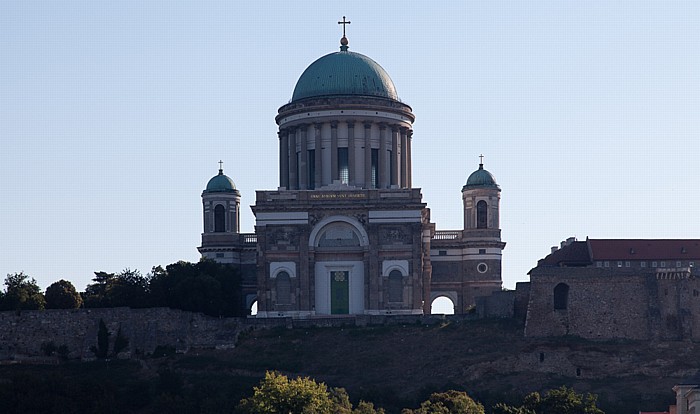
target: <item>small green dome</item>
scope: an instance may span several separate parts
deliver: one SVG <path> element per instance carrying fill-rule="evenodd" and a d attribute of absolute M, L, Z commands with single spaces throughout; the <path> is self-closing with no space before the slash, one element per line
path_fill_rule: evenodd
<path fill-rule="evenodd" d="M 394 85 L 388 74 L 377 62 L 362 54 L 347 51 L 347 46 L 343 45 L 341 51 L 326 55 L 313 62 L 301 75 L 296 85 L 293 93 L 292 102 L 313 97 L 359 95 L 360 96 L 373 96 L 391 99 L 398 101 L 398 96 Z"/>
<path fill-rule="evenodd" d="M 219 168 L 219 174 L 210 179 L 206 187 L 206 192 L 224 192 L 237 191 L 234 182 L 227 176 L 223 174 L 223 170 Z"/>
<path fill-rule="evenodd" d="M 475 171 L 469 176 L 466 184 L 463 189 L 478 187 L 481 188 L 493 188 L 501 190 L 492 174 L 483 168 L 483 164 L 479 164 L 479 169 Z"/>

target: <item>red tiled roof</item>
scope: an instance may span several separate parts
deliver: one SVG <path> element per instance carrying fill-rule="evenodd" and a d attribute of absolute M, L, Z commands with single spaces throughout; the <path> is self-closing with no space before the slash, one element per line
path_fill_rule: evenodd
<path fill-rule="evenodd" d="M 636 239 L 589 239 L 588 243 L 590 247 L 591 257 L 592 261 L 601 260 L 700 260 L 700 239 L 658 239 L 654 240 Z"/>

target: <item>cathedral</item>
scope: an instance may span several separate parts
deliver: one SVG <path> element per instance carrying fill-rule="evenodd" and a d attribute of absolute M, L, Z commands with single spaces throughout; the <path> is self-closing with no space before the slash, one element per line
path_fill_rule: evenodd
<path fill-rule="evenodd" d="M 279 156 L 279 188 L 257 191 L 252 209 L 256 221 L 254 234 L 240 233 L 239 221 L 241 197 L 233 182 L 221 169 L 208 183 L 202 194 L 204 225 L 199 251 L 203 257 L 238 267 L 243 277 L 244 302 L 249 310 L 256 305 L 258 317 L 283 317 L 304 318 L 333 315 L 429 314 L 434 300 L 443 296 L 452 302 L 455 313 L 464 313 L 473 308 L 477 298 L 501 290 L 501 258 L 505 243 L 501 241 L 499 222 L 500 187 L 481 162 L 461 190 L 464 216 L 463 229 L 440 231 L 430 219 L 430 210 L 422 198 L 421 190 L 412 186 L 412 149 L 414 115 L 410 106 L 400 101 L 395 86 L 387 73 L 377 62 L 362 54 L 350 51 L 347 38 L 343 34 L 339 51 L 321 57 L 309 65 L 297 81 L 290 102 L 280 107 L 275 120 L 278 126 Z"/>

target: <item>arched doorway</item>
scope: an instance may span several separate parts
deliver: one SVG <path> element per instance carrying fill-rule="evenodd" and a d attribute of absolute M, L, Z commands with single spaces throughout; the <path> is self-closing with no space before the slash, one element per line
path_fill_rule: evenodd
<path fill-rule="evenodd" d="M 431 314 L 447 314 L 451 315 L 454 314 L 454 308 L 455 308 L 454 304 L 450 298 L 446 296 L 440 296 L 435 298 L 431 304 Z"/>
<path fill-rule="evenodd" d="M 314 265 L 315 277 L 314 304 L 316 314 L 327 315 L 360 314 L 364 313 L 364 282 L 365 276 L 364 261 L 364 255 L 368 241 L 368 236 L 360 223 L 353 219 L 345 216 L 332 216 L 320 221 L 311 232 L 309 240 L 309 247 L 313 252 L 316 260 Z"/>

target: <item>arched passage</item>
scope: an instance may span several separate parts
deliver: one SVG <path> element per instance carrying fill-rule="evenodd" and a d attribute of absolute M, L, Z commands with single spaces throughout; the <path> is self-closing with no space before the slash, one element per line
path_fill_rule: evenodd
<path fill-rule="evenodd" d="M 449 297 L 445 296 L 439 296 L 432 301 L 431 306 L 431 314 L 454 314 L 454 309 L 455 307 L 453 301 Z"/>

